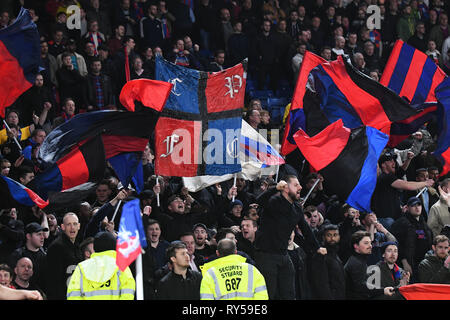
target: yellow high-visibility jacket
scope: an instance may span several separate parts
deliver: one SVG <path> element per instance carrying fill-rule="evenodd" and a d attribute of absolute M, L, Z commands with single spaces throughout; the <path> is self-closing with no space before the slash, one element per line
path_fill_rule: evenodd
<path fill-rule="evenodd" d="M 116 251 L 111 250 L 101 252 L 92 254 L 90 259 L 84 261 L 78 264 L 72 275 L 68 286 L 67 297 L 68 300 L 133 300 L 135 294 L 136 284 L 130 269 L 127 267 L 124 272 L 120 271 L 116 264 Z"/>
<path fill-rule="evenodd" d="M 201 300 L 268 300 L 268 294 L 264 277 L 256 267 L 250 264 L 243 262 L 247 259 L 237 254 L 234 254 L 219 258 L 203 265 L 202 272 L 203 276 L 200 289 L 200 296 Z"/>

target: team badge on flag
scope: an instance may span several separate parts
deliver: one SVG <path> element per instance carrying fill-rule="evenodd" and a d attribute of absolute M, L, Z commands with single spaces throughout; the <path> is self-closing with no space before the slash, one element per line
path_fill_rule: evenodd
<path fill-rule="evenodd" d="M 124 271 L 138 256 L 142 252 L 142 248 L 146 248 L 147 244 L 144 229 L 140 212 L 139 199 L 128 201 L 123 207 L 120 222 L 117 242 L 116 251 L 117 252 L 116 259 L 116 263 L 120 270 Z"/>
<path fill-rule="evenodd" d="M 173 85 L 171 92 L 156 126 L 155 135 L 155 150 L 156 154 L 155 171 L 161 175 L 188 177 L 203 175 L 223 175 L 242 171 L 239 159 L 239 141 L 246 82 L 246 63 L 240 64 L 222 71 L 214 73 L 205 72 L 186 68 L 169 62 L 158 56 L 156 62 L 156 76 L 157 80 L 167 81 Z"/>

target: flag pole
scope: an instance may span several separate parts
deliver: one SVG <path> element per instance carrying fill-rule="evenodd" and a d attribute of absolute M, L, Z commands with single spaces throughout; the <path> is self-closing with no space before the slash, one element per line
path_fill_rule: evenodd
<path fill-rule="evenodd" d="M 429 188 L 427 187 L 425 187 L 422 189 L 421 190 L 416 196 L 417 197 L 418 197 Z"/>
<path fill-rule="evenodd" d="M 233 187 L 236 187 L 237 174 L 235 172 L 234 176 L 234 180 Z M 235 197 L 233 194 L 232 201 L 234 202 L 235 201 Z"/>
<path fill-rule="evenodd" d="M 305 198 L 304 197 L 303 203 L 306 203 L 307 200 L 314 189 L 319 182 L 321 180 L 319 179 L 318 178 L 312 187 L 309 191 Z"/>
<path fill-rule="evenodd" d="M 160 200 L 159 193 L 156 194 L 157 198 L 157 206 L 160 207 Z M 159 180 L 157 174 L 156 177 L 156 185 L 159 186 Z"/>
<path fill-rule="evenodd" d="M 137 257 L 135 265 L 136 267 L 136 300 L 144 300 L 143 287 L 143 278 L 142 259 L 142 253 L 140 253 Z"/>
<path fill-rule="evenodd" d="M 15 136 L 13 138 L 15 142 L 19 148 L 22 153 L 22 148 L 17 140 Z M 3 122 L 5 125 L 7 129 L 7 130 L 11 132 L 11 130 L 9 126 L 4 119 Z"/>
<path fill-rule="evenodd" d="M 278 182 L 279 172 L 280 165 L 277 165 L 276 175 L 275 182 Z"/>
<path fill-rule="evenodd" d="M 122 200 L 119 200 L 119 201 L 115 209 L 115 211 L 111 220 L 112 221 L 114 221 L 115 218 L 117 213 L 118 213 L 119 208 L 122 202 Z"/>

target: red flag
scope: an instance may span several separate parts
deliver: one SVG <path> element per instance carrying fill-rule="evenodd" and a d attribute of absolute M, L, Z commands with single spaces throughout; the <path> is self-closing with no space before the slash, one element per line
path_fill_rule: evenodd
<path fill-rule="evenodd" d="M 123 106 L 128 110 L 134 112 L 135 110 L 135 105 L 134 101 L 137 100 L 141 102 L 145 107 L 149 107 L 159 112 L 163 109 L 165 103 L 171 92 L 173 86 L 171 83 L 162 81 L 146 79 L 136 79 L 127 82 L 122 88 L 119 99 Z"/>
<path fill-rule="evenodd" d="M 430 284 L 419 283 L 400 287 L 399 290 L 402 295 L 408 300 L 450 300 L 450 285 L 434 284 Z"/>

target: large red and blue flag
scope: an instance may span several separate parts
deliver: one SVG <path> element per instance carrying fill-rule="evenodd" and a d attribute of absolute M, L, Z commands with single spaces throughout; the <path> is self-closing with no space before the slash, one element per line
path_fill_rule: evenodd
<path fill-rule="evenodd" d="M 305 109 L 313 105 L 317 105 L 330 124 L 342 118 L 345 127 L 352 129 L 363 125 L 372 127 L 389 135 L 392 123 L 406 119 L 417 114 L 417 110 L 411 107 L 406 101 L 384 86 L 360 72 L 341 56 L 332 62 L 324 61 L 320 62 L 320 59 L 311 55 L 311 59 L 304 60 L 308 67 L 304 68 L 304 74 L 300 73 L 296 91 L 294 95 L 298 99 L 293 105 L 302 107 L 302 116 L 304 123 L 300 128 L 304 129 L 310 136 L 320 131 L 325 127 L 316 128 L 315 132 L 308 131 L 308 127 L 317 127 L 317 123 L 308 123 L 308 118 L 305 114 Z M 286 127 L 284 145 L 290 146 L 291 151 L 295 149 L 290 144 L 289 137 L 294 135 L 298 127 Z"/>
<path fill-rule="evenodd" d="M 435 117 L 437 108 L 435 90 L 439 84 L 447 78 L 445 72 L 431 59 L 424 53 L 405 43 L 401 40 L 397 40 L 394 46 L 380 80 L 380 83 L 392 90 L 407 101 L 417 110 L 417 114 L 400 121 L 394 122 L 391 127 L 391 132 L 389 146 L 393 147 L 415 132 L 423 125 Z"/>
<path fill-rule="evenodd" d="M 100 135 L 93 138 L 84 140 L 72 147 L 69 153 L 60 158 L 43 172 L 37 175 L 30 183 L 34 191 L 42 197 L 48 199 L 50 194 L 68 190 L 88 182 L 96 183 L 102 180 L 106 167 L 104 146 Z"/>
<path fill-rule="evenodd" d="M 39 71 L 40 55 L 40 46 L 39 35 L 36 24 L 33 22 L 28 10 L 21 8 L 16 20 L 9 26 L 0 30 L 0 79 L 2 79 L 2 84 L 0 87 L 0 117 L 5 117 L 5 109 L 14 103 L 21 94 L 33 86 L 36 76 Z"/>
<path fill-rule="evenodd" d="M 44 200 L 38 196 L 35 192 L 16 181 L 5 176 L 0 176 L 0 208 L 10 208 L 15 207 L 18 205 L 27 206 L 31 207 L 36 205 L 42 209 L 47 206 L 50 202 Z"/>
<path fill-rule="evenodd" d="M 155 135 L 155 172 L 161 175 L 187 177 L 206 175 L 223 175 L 242 171 L 239 159 L 239 133 L 241 128 L 246 80 L 246 61 L 228 69 L 214 73 L 200 71 L 176 65 L 167 61 L 158 55 L 156 61 L 156 79 L 172 83 L 172 90 L 156 126 Z"/>
<path fill-rule="evenodd" d="M 147 248 L 147 243 L 142 220 L 140 208 L 139 199 L 135 199 L 128 202 L 123 206 L 121 216 L 117 241 L 116 250 L 117 253 L 116 258 L 116 263 L 120 270 L 123 271 L 142 253 L 142 248 Z"/>
<path fill-rule="evenodd" d="M 436 89 L 435 92 L 438 102 L 437 118 L 438 120 L 438 133 L 437 147 L 433 154 L 435 156 L 439 159 L 443 166 L 443 169 L 441 173 L 442 176 L 450 172 L 450 79 L 446 78 Z"/>
<path fill-rule="evenodd" d="M 310 137 L 301 129 L 293 136 L 298 147 L 313 169 L 323 175 L 328 190 L 353 207 L 364 212 L 371 212 L 371 198 L 376 186 L 377 174 L 377 162 L 388 141 L 388 135 L 374 128 L 367 126 L 361 126 L 353 129 L 345 128 L 343 121 L 339 119 L 314 136 Z"/>
<path fill-rule="evenodd" d="M 65 203 L 61 198 L 73 200 L 75 194 L 85 195 L 87 183 L 97 183 L 103 178 L 108 160 L 123 185 L 128 186 L 132 180 L 138 192 L 142 189 L 143 181 L 138 175 L 143 173 L 140 169 L 142 154 L 146 147 L 153 132 L 159 113 L 148 108 L 138 112 L 112 111 L 106 110 L 80 114 L 51 131 L 39 149 L 38 161 L 45 170 L 32 180 L 32 189 L 45 198 L 53 193 L 58 195 L 50 198 L 52 203 L 58 203 L 58 207 Z"/>

